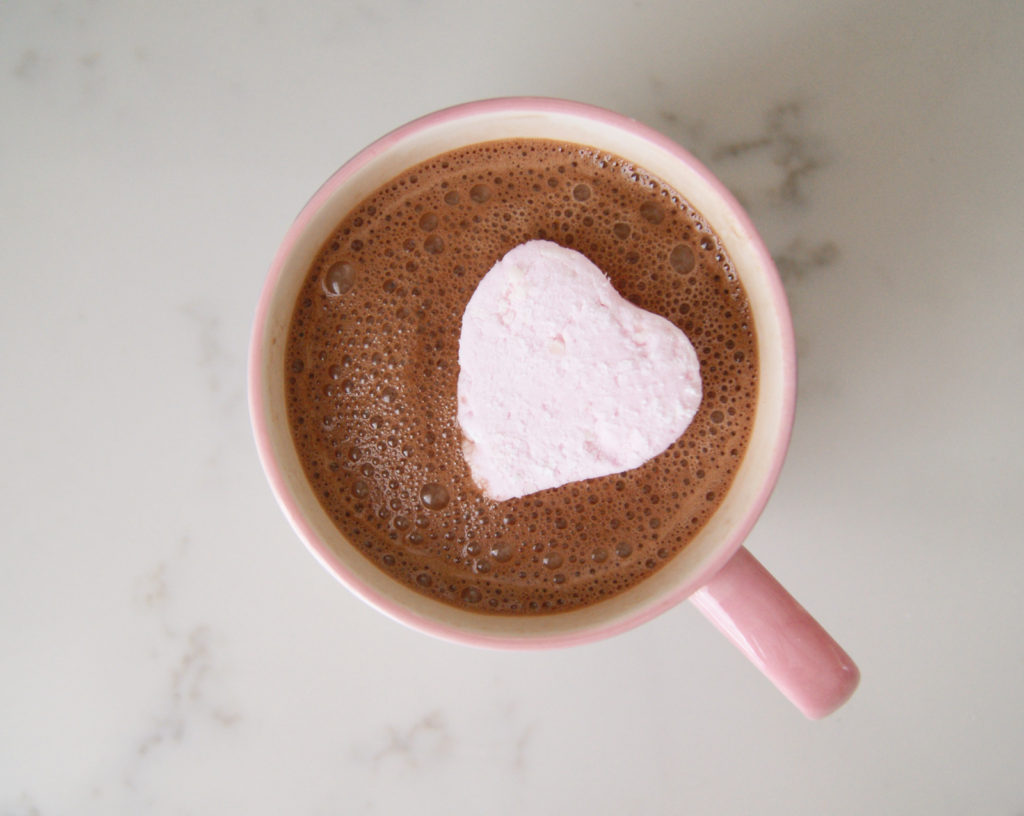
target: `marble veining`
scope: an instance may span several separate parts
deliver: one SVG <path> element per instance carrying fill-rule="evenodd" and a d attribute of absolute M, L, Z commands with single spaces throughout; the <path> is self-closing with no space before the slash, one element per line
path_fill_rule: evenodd
<path fill-rule="evenodd" d="M 162 706 L 163 711 L 155 719 L 154 725 L 145 732 L 138 742 L 137 753 L 142 758 L 156 747 L 168 742 L 180 742 L 185 731 L 187 719 L 203 698 L 204 686 L 209 675 L 210 663 L 209 629 L 198 625 L 182 637 L 183 647 L 170 673 L 169 691 Z M 221 722 L 229 722 L 230 718 L 219 715 L 214 718 Z"/>
<path fill-rule="evenodd" d="M 17 80 L 24 82 L 30 82 L 34 80 L 38 77 L 42 67 L 42 60 L 38 51 L 32 47 L 23 51 L 11 69 L 12 76 Z"/>
<path fill-rule="evenodd" d="M 356 745 L 353 749 L 353 756 L 360 761 L 366 762 L 374 773 L 394 771 L 395 766 L 417 769 L 428 768 L 433 765 L 447 761 L 450 757 L 455 739 L 445 715 L 440 710 L 432 710 L 408 724 L 401 726 L 388 725 L 382 736 L 367 745 Z"/>
<path fill-rule="evenodd" d="M 181 305 L 178 310 L 190 327 L 195 340 L 197 366 L 204 374 L 208 393 L 225 414 L 240 406 L 244 395 L 244 383 L 240 380 L 241 358 L 225 344 L 223 335 L 224 331 L 222 313 L 215 304 L 199 299 L 193 299 Z"/>
<path fill-rule="evenodd" d="M 503 775 L 521 776 L 529 771 L 531 750 L 537 731 L 537 725 L 514 699 L 500 695 L 484 705 L 474 703 L 468 716 L 464 710 L 456 714 L 445 706 L 431 706 L 403 721 L 391 721 L 375 734 L 358 736 L 352 740 L 350 751 L 351 759 L 374 775 L 395 774 L 418 775 L 449 766 L 468 755 L 487 757 Z"/>
<path fill-rule="evenodd" d="M 0 799 L 0 813 L 3 816 L 46 816 L 35 803 L 32 797 L 25 793 L 21 793 L 12 801 L 6 804 Z"/>
<path fill-rule="evenodd" d="M 825 240 L 809 245 L 801 238 L 796 238 L 771 253 L 784 282 L 796 282 L 837 262 L 840 254 L 837 244 L 831 240 Z"/>
<path fill-rule="evenodd" d="M 830 153 L 816 106 L 803 97 L 790 97 L 771 103 L 760 116 L 758 126 L 749 132 L 729 133 L 713 127 L 704 119 L 686 116 L 671 107 L 659 106 L 656 113 L 659 124 L 690 150 L 721 178 L 751 215 L 767 243 L 786 285 L 798 284 L 808 277 L 820 274 L 839 260 L 841 252 L 837 238 L 813 233 L 802 216 L 815 202 L 816 177 L 830 164 Z M 655 78 L 651 86 L 656 97 L 666 96 L 665 83 Z M 787 224 L 779 224 L 780 213 L 787 214 Z"/>
<path fill-rule="evenodd" d="M 762 192 L 769 204 L 801 204 L 806 202 L 808 179 L 823 166 L 825 159 L 820 140 L 813 135 L 806 123 L 806 103 L 798 99 L 789 99 L 771 106 L 763 116 L 762 128 L 756 134 L 737 140 L 720 141 L 711 147 L 710 157 L 716 163 L 745 158 L 749 154 L 763 154 L 777 171 L 777 179 Z M 756 197 L 739 193 L 741 197 L 757 201 Z"/>
<path fill-rule="evenodd" d="M 149 659 L 160 667 L 156 674 L 164 678 L 154 689 L 153 700 L 126 749 L 128 757 L 120 780 L 126 790 L 137 792 L 143 784 L 141 780 L 160 762 L 160 756 L 169 752 L 184 750 L 186 738 L 211 727 L 215 729 L 231 729 L 239 722 L 240 714 L 236 707 L 226 696 L 218 671 L 217 649 L 224 638 L 213 625 L 203 622 L 183 622 L 183 616 L 176 604 L 176 584 L 191 554 L 192 542 L 184 535 L 167 559 L 162 560 L 135 580 L 134 602 L 137 610 L 149 620 L 151 633 Z"/>

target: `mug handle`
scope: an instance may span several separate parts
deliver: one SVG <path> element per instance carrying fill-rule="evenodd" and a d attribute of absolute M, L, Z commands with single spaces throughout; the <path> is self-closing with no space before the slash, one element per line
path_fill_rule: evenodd
<path fill-rule="evenodd" d="M 853 661 L 822 627 L 745 548 L 741 547 L 719 572 L 690 598 L 694 605 L 810 719 L 817 719 L 832 713 L 850 697 L 858 685 L 860 673 Z"/>

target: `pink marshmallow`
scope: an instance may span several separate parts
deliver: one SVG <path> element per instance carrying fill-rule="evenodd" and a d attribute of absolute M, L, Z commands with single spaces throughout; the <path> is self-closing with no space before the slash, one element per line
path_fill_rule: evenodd
<path fill-rule="evenodd" d="M 697 355 L 684 333 L 665 318 L 639 308 L 622 298 L 599 268 L 579 252 L 536 239 L 512 248 L 481 280 L 464 313 L 459 348 L 458 419 L 463 435 L 463 451 L 474 481 L 490 499 L 505 500 L 577 481 L 631 470 L 664 451 L 684 433 L 700 406 L 702 391 Z"/>

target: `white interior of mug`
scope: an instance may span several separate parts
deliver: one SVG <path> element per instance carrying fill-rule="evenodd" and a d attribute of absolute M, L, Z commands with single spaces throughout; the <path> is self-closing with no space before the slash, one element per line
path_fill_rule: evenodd
<path fill-rule="evenodd" d="M 553 100 L 493 100 L 461 106 L 423 118 L 386 136 L 358 155 L 325 184 L 298 218 L 271 269 L 253 336 L 250 398 L 260 455 L 279 501 L 298 533 L 322 563 L 353 591 L 391 617 L 435 635 L 474 644 L 510 647 L 552 646 L 594 639 L 639 624 L 691 594 L 715 572 L 738 547 L 762 508 L 775 481 L 788 440 L 795 382 L 791 323 L 780 283 L 766 250 L 735 201 L 705 169 L 674 143 L 636 122 L 597 108 Z M 586 145 L 624 157 L 665 181 L 699 210 L 722 241 L 747 292 L 755 319 L 760 365 L 756 416 L 747 453 L 729 492 L 712 518 L 686 548 L 652 576 L 626 592 L 580 610 L 532 617 L 499 616 L 458 609 L 426 597 L 393 580 L 348 543 L 327 515 L 309 486 L 294 447 L 287 420 L 284 357 L 289 322 L 298 293 L 311 262 L 342 218 L 368 194 L 412 165 L 443 152 L 473 143 L 516 137 L 558 140 Z"/>

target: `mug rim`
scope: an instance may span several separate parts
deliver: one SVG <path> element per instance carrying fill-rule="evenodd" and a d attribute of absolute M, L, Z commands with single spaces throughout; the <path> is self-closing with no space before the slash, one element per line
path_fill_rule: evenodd
<path fill-rule="evenodd" d="M 686 149 L 658 131 L 630 117 L 591 104 L 549 97 L 518 96 L 492 98 L 457 104 L 422 116 L 394 129 L 369 144 L 342 165 L 318 188 L 290 225 L 273 258 L 256 307 L 248 355 L 248 399 L 251 423 L 260 462 L 276 499 L 294 531 L 322 566 L 359 598 L 392 619 L 433 637 L 474 646 L 516 650 L 556 648 L 592 642 L 623 633 L 652 619 L 682 602 L 707 582 L 735 555 L 758 519 L 778 479 L 789 444 L 795 411 L 796 379 L 795 339 L 788 303 L 777 268 L 747 213 L 727 188 Z M 567 114 L 620 130 L 653 144 L 689 167 L 714 191 L 745 232 L 745 239 L 758 259 L 773 309 L 779 314 L 782 392 L 780 420 L 772 456 L 755 496 L 729 530 L 728 541 L 717 549 L 686 578 L 652 604 L 638 608 L 626 616 L 586 629 L 555 634 L 495 635 L 467 631 L 412 610 L 401 603 L 376 591 L 349 569 L 309 524 L 288 486 L 274 453 L 263 396 L 266 376 L 263 351 L 271 303 L 284 272 L 285 262 L 319 210 L 347 180 L 379 155 L 424 130 L 472 116 L 498 113 Z"/>

